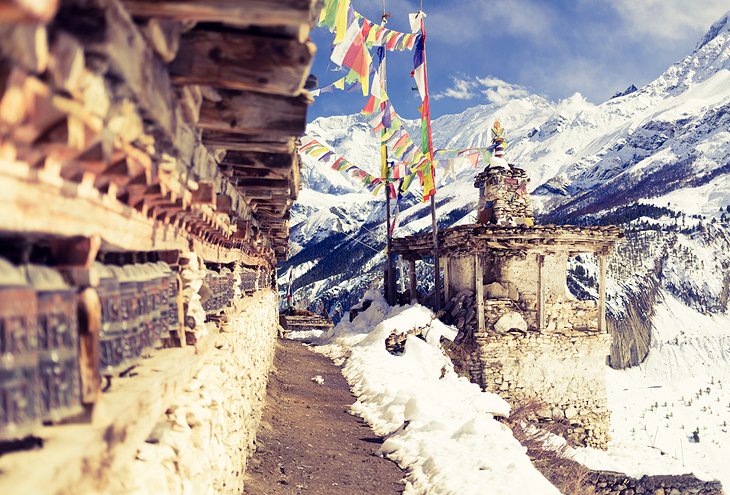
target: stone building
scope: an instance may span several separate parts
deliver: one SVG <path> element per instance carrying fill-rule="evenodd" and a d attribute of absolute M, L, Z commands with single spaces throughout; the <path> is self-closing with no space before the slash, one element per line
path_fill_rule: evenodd
<path fill-rule="evenodd" d="M 481 194 L 478 216 L 482 223 L 453 227 L 439 232 L 439 255 L 444 266 L 445 321 L 457 325 L 459 332 L 453 351 L 457 368 L 484 389 L 500 394 L 514 405 L 529 403 L 539 404 L 540 420 L 566 420 L 569 424 L 567 436 L 573 443 L 606 448 L 609 422 L 604 374 L 611 341 L 605 318 L 606 256 L 622 234 L 616 227 L 583 227 L 534 224 L 525 171 L 515 167 L 488 167 L 475 178 Z M 596 254 L 599 260 L 598 301 L 578 301 L 566 288 L 568 259 L 582 253 Z M 433 256 L 433 242 L 429 233 L 394 240 L 394 251 L 408 259 L 413 271 L 416 259 Z M 411 293 L 416 294 L 415 277 L 411 277 Z"/>

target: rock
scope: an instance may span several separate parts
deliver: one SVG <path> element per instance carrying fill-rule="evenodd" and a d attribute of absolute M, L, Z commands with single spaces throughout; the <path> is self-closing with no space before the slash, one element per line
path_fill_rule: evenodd
<path fill-rule="evenodd" d="M 565 411 L 565 418 L 569 420 L 575 417 L 578 413 L 577 409 L 573 406 L 569 406 Z"/>
<path fill-rule="evenodd" d="M 524 332 L 526 332 L 528 327 L 527 323 L 523 317 L 518 312 L 510 312 L 503 315 L 494 325 L 494 327 L 497 332 L 504 333 L 514 329 Z"/>
<path fill-rule="evenodd" d="M 494 282 L 484 286 L 484 291 L 485 295 L 489 298 L 508 298 L 508 291 L 503 285 L 498 282 Z"/>

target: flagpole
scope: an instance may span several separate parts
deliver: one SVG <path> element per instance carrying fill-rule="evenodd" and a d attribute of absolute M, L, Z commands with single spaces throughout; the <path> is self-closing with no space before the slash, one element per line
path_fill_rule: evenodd
<path fill-rule="evenodd" d="M 381 175 L 384 180 L 384 184 L 386 212 L 386 259 L 384 276 L 384 294 L 387 302 L 391 305 L 395 304 L 394 285 L 394 273 L 392 259 L 392 241 L 390 225 L 391 217 L 390 194 L 388 161 L 388 154 L 386 146 L 381 136 Z M 383 91 L 387 91 L 387 50 L 383 50 L 382 67 L 382 79 L 381 83 Z M 385 7 L 385 0 L 383 0 L 383 14 L 381 20 L 382 25 L 387 24 L 387 17 Z M 386 130 L 384 128 L 381 135 L 385 134 Z"/>
<path fill-rule="evenodd" d="M 441 291 L 440 268 L 440 258 L 438 236 L 437 216 L 435 198 L 435 165 L 433 162 L 433 147 L 429 97 L 427 73 L 426 40 L 426 34 L 424 18 L 422 15 L 420 22 L 423 40 L 424 91 L 425 95 L 423 106 L 426 119 L 430 167 L 430 172 L 433 178 L 434 188 L 430 196 L 432 223 L 433 257 L 434 255 L 434 311 L 437 312 L 441 309 Z"/>

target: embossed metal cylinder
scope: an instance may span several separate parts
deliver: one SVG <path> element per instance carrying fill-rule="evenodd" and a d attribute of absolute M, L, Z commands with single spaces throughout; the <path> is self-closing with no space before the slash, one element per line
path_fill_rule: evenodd
<path fill-rule="evenodd" d="M 34 291 L 27 287 L 27 282 L 21 270 L 0 258 L 0 441 L 20 439 L 32 433 L 33 429 L 38 426 L 41 419 L 38 344 L 38 318 L 37 299 Z"/>
<path fill-rule="evenodd" d="M 61 274 L 49 267 L 33 265 L 24 266 L 29 284 L 36 292 L 38 304 L 38 344 L 40 383 L 40 407 L 43 420 L 55 422 L 81 412 L 80 373 L 78 363 L 78 337 L 77 300 L 76 291 L 65 283 Z"/>
<path fill-rule="evenodd" d="M 102 326 L 100 334 L 100 363 L 102 373 L 109 375 L 113 374 L 114 370 L 125 363 L 125 346 L 123 320 L 122 297 L 119 278 L 120 274 L 118 267 L 110 267 L 96 262 L 93 268 L 99 272 L 100 280 L 97 290 L 100 299 L 102 311 Z"/>

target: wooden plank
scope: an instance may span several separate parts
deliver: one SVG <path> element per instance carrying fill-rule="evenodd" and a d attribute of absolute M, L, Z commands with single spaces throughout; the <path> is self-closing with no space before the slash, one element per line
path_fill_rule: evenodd
<path fill-rule="evenodd" d="M 0 231 L 36 235 L 72 237 L 76 236 L 91 237 L 98 235 L 105 246 L 121 250 L 139 251 L 188 250 L 192 248 L 206 260 L 211 262 L 228 263 L 245 259 L 249 264 L 265 264 L 260 260 L 256 260 L 238 250 L 228 250 L 189 236 L 186 232 L 169 226 L 164 227 L 149 219 L 144 214 L 126 206 L 114 198 L 103 195 L 94 189 L 73 189 L 58 176 L 46 176 L 43 171 L 32 171 L 26 166 L 15 163 L 5 163 L 0 170 Z"/>
<path fill-rule="evenodd" d="M 79 325 L 79 363 L 81 383 L 81 399 L 83 404 L 90 405 L 96 402 L 101 395 L 100 350 L 99 342 L 101 327 L 101 303 L 95 288 L 86 288 L 79 295 L 78 317 Z"/>
<path fill-rule="evenodd" d="M 282 138 L 288 141 L 292 136 L 299 136 L 304 132 L 306 125 L 306 114 L 307 108 L 310 103 L 309 99 L 303 96 L 284 97 L 250 92 L 222 91 L 223 100 L 216 102 L 204 99 L 200 112 L 200 118 L 197 125 L 204 130 L 230 134 L 264 135 L 267 139 Z M 224 141 L 223 146 L 227 149 L 235 149 L 234 145 L 226 148 Z"/>
<path fill-rule="evenodd" d="M 13 25 L 6 25 L 0 24 L 0 57 L 5 58 L 31 72 L 39 74 L 45 71 L 48 66 L 49 56 L 48 38 L 45 26 L 40 24 L 21 23 Z"/>
<path fill-rule="evenodd" d="M 182 23 L 177 21 L 165 19 L 158 19 L 154 18 L 141 25 L 140 30 L 163 62 L 169 63 L 176 57 L 179 47 L 179 43 L 182 32 Z"/>
<path fill-rule="evenodd" d="M 444 273 L 443 275 L 444 297 L 444 304 L 448 304 L 451 298 L 451 288 L 450 284 L 451 284 L 449 273 L 449 258 L 445 256 L 443 264 L 443 269 Z"/>
<path fill-rule="evenodd" d="M 274 171 L 265 168 L 242 166 L 236 166 L 225 164 L 219 165 L 219 170 L 232 178 L 242 177 L 240 178 L 257 178 L 280 179 L 287 179 L 288 174 Z"/>
<path fill-rule="evenodd" d="M 607 261 L 607 257 L 605 251 L 598 254 L 599 262 L 599 278 L 598 282 L 599 302 L 598 310 L 599 314 L 598 329 L 601 332 L 606 332 L 608 331 L 606 323 L 606 283 Z"/>
<path fill-rule="evenodd" d="M 417 304 L 418 302 L 417 294 L 416 271 L 416 263 L 414 259 L 409 259 L 409 280 L 410 296 L 410 300 L 411 304 Z"/>
<path fill-rule="evenodd" d="M 315 47 L 311 42 L 301 43 L 297 41 L 257 35 L 235 30 L 217 31 L 201 29 L 195 29 L 183 35 L 178 56 L 170 65 L 170 73 L 174 82 L 178 84 L 198 84 L 221 88 L 253 91 L 272 94 L 295 96 L 301 93 L 312 63 Z"/>
<path fill-rule="evenodd" d="M 57 11 L 59 0 L 0 0 L 0 25 L 21 22 L 30 22 L 34 21 L 43 22 L 47 22 L 51 20 Z"/>
<path fill-rule="evenodd" d="M 279 26 L 297 26 L 301 24 L 310 24 L 312 16 L 312 7 L 316 2 L 309 0 L 209 0 L 203 2 L 197 0 L 123 0 L 124 5 L 132 15 L 140 17 L 163 17 L 204 22 L 221 22 L 238 25 Z"/>
<path fill-rule="evenodd" d="M 264 169 L 272 169 L 289 174 L 294 164 L 294 155 L 290 153 L 271 153 L 252 151 L 232 151 L 228 151 L 220 164 L 226 165 L 230 165 L 236 168 L 240 166 L 252 167 Z"/>
<path fill-rule="evenodd" d="M 250 135 L 212 130 L 203 130 L 202 135 L 202 141 L 204 145 L 210 148 L 216 148 L 249 152 L 282 153 L 293 153 L 295 149 L 294 138 L 285 136 L 278 139 L 265 135 Z"/>
<path fill-rule="evenodd" d="M 477 329 L 480 334 L 486 332 L 485 317 L 484 290 L 482 264 L 481 254 L 473 254 L 474 264 L 475 296 L 476 301 L 477 323 Z"/>

